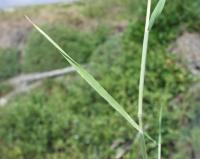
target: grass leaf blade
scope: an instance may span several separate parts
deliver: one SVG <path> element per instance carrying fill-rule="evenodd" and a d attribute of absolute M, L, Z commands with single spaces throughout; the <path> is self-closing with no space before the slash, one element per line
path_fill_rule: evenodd
<path fill-rule="evenodd" d="M 162 127 L 162 116 L 163 106 L 161 106 L 159 116 L 159 127 L 158 134 L 159 132 L 158 137 L 158 159 L 161 159 L 161 152 L 162 144 L 161 146 L 162 138 L 162 133 L 161 135 Z"/>
<path fill-rule="evenodd" d="M 141 132 L 140 134 L 139 138 L 140 144 L 140 145 L 142 156 L 143 159 L 148 159 L 146 148 L 146 144 L 145 141 L 144 136 Z"/>
<path fill-rule="evenodd" d="M 156 6 L 153 12 L 152 11 L 152 15 L 151 15 L 148 29 L 151 30 L 152 27 L 155 21 L 159 15 L 160 15 L 164 8 L 166 1 L 167 0 L 159 0 L 159 1 Z"/>
<path fill-rule="evenodd" d="M 75 61 L 56 43 L 53 39 L 49 37 L 46 33 L 30 20 L 30 18 L 26 17 L 29 22 L 35 27 L 37 31 L 41 33 L 51 44 L 59 50 L 62 55 L 75 69 L 88 84 L 102 97 L 118 112 L 136 129 L 140 132 L 143 133 L 141 129 L 140 129 L 138 125 L 129 115 L 124 109 L 109 93 L 96 81 L 92 75 L 91 75 Z"/>

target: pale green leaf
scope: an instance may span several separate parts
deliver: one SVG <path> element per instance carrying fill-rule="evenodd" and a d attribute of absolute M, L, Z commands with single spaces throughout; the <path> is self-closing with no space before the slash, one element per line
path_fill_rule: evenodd
<path fill-rule="evenodd" d="M 59 50 L 62 55 L 75 69 L 86 82 L 101 96 L 118 112 L 136 129 L 141 133 L 143 133 L 141 129 L 140 129 L 138 125 L 129 115 L 119 103 L 103 88 L 94 78 L 91 74 L 90 74 L 75 61 L 63 50 L 60 46 L 41 29 L 35 24 L 27 17 L 26 17 L 31 24 L 42 34 L 45 38 Z"/>
<path fill-rule="evenodd" d="M 163 106 L 161 106 L 159 116 L 159 128 L 158 133 L 159 131 L 158 136 L 158 159 L 161 159 L 161 150 L 162 146 L 161 148 L 162 144 L 161 146 L 162 138 L 161 134 L 162 126 L 162 116 Z"/>
<path fill-rule="evenodd" d="M 139 138 L 140 140 L 140 146 L 143 159 L 148 159 L 146 148 L 146 144 L 145 141 L 143 133 L 142 135 L 141 133 Z"/>
<path fill-rule="evenodd" d="M 148 29 L 151 30 L 152 27 L 154 23 L 157 18 L 161 13 L 164 8 L 166 0 L 159 0 L 159 1 L 156 6 L 154 10 L 151 15 Z"/>

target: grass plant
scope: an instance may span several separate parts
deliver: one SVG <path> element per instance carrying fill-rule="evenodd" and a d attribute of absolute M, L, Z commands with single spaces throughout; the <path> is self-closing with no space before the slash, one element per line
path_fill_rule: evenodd
<path fill-rule="evenodd" d="M 141 150 L 143 158 L 146 159 L 148 158 L 148 155 L 146 151 L 145 136 L 151 140 L 154 141 L 143 129 L 143 122 L 142 118 L 143 112 L 143 94 L 144 90 L 145 68 L 146 62 L 148 43 L 149 35 L 149 31 L 150 31 L 156 19 L 161 13 L 163 9 L 165 4 L 165 0 L 159 0 L 154 10 L 151 15 L 151 0 L 148 0 L 147 4 L 146 19 L 143 44 L 142 55 L 141 68 L 140 77 L 139 90 L 138 111 L 138 116 L 139 124 L 135 121 L 115 99 L 104 89 L 90 73 L 83 68 L 72 58 L 47 34 L 39 27 L 30 20 L 30 18 L 26 17 L 27 19 L 37 30 L 40 33 L 54 46 L 69 63 L 70 64 L 74 67 L 79 74 L 96 92 L 110 104 L 110 106 L 114 108 L 117 112 L 121 114 L 121 116 L 129 122 L 132 126 L 134 128 L 140 133 L 140 138 Z M 158 159 L 162 158 L 161 157 L 161 128 L 162 110 L 162 106 L 161 108 L 159 118 L 159 127 L 158 148 Z"/>
<path fill-rule="evenodd" d="M 153 25 L 155 21 L 155 20 L 161 13 L 163 9 L 165 4 L 165 0 L 160 0 L 154 10 L 151 16 L 151 0 L 148 0 L 147 5 L 146 17 L 146 21 L 144 33 L 143 46 L 142 52 L 141 69 L 140 75 L 139 90 L 138 108 L 138 114 L 139 126 L 142 131 L 143 129 L 143 118 L 142 120 L 143 112 L 143 97 L 144 87 L 145 71 L 147 54 L 148 46 L 149 32 Z M 145 142 L 143 134 L 141 132 L 140 137 L 141 138 L 140 141 L 142 154 L 144 159 L 147 159 L 148 157 L 146 150 Z M 160 150 L 161 146 L 161 144 L 159 147 Z M 159 134 L 159 138 L 160 140 L 160 136 Z"/>

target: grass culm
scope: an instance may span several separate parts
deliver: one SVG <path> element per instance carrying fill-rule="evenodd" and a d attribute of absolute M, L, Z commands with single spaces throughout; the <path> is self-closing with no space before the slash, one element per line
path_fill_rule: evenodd
<path fill-rule="evenodd" d="M 112 95 L 107 92 L 91 74 L 83 68 L 71 57 L 47 34 L 39 27 L 30 20 L 30 18 L 26 17 L 28 20 L 37 30 L 40 33 L 56 48 L 57 48 L 61 55 L 67 60 L 69 64 L 73 66 L 77 72 L 98 94 L 108 102 L 110 106 L 116 110 L 129 124 L 139 132 L 140 136 L 141 153 L 143 157 L 143 159 L 147 159 L 148 155 L 146 149 L 145 138 L 149 139 L 154 142 L 155 142 L 148 134 L 147 132 L 144 132 L 143 125 L 143 93 L 144 89 L 145 71 L 146 61 L 148 46 L 149 33 L 154 23 L 157 18 L 161 13 L 163 9 L 165 4 L 165 0 L 159 0 L 151 15 L 151 0 L 148 0 L 147 4 L 146 19 L 143 44 L 142 54 L 141 67 L 140 76 L 139 89 L 138 110 L 138 124 L 125 110 L 112 96 Z M 158 142 L 156 142 L 158 146 L 158 159 L 162 158 L 161 157 L 161 142 L 162 110 L 162 106 L 160 111 L 159 118 L 159 133 Z"/>

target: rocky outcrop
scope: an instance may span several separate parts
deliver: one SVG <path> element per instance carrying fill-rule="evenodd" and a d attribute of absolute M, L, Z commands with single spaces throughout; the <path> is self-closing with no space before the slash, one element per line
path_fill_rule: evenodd
<path fill-rule="evenodd" d="M 200 34 L 196 33 L 192 33 L 186 32 L 182 34 L 183 35 L 179 37 L 173 45 L 172 52 L 176 54 L 182 61 L 185 66 L 195 75 L 200 75 Z"/>
<path fill-rule="evenodd" d="M 31 28 L 31 26 L 24 20 L 20 20 L 22 21 L 12 21 L 14 22 L 8 21 L 1 21 L 0 30 L 0 48 L 19 48 L 17 49 L 22 50 L 26 39 L 27 35 L 29 32 Z"/>

